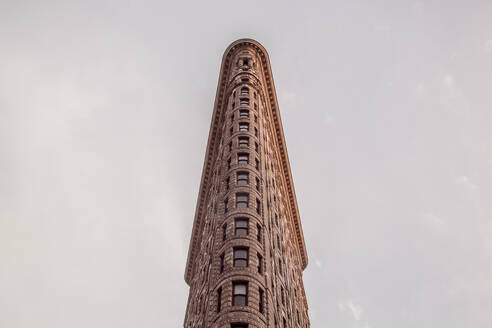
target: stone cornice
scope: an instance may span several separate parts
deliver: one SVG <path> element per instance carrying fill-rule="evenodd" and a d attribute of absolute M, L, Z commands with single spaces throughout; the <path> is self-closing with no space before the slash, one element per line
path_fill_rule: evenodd
<path fill-rule="evenodd" d="M 255 40 L 249 39 L 241 39 L 232 43 L 226 50 L 223 56 L 219 78 L 210 130 L 198 198 L 196 208 L 194 221 L 185 273 L 185 281 L 190 285 L 192 278 L 193 264 L 200 247 L 199 243 L 202 228 L 201 219 L 204 217 L 206 208 L 206 199 L 209 181 L 212 174 L 214 158 L 218 150 L 218 146 L 220 142 L 221 124 L 224 114 L 225 109 L 226 89 L 229 83 L 228 78 L 231 68 L 231 60 L 234 54 L 240 49 L 246 47 L 255 50 L 261 61 L 261 65 L 263 70 L 264 84 L 264 89 L 266 93 L 268 109 L 273 119 L 273 124 L 281 158 L 282 172 L 287 189 L 289 201 L 290 211 L 292 215 L 298 249 L 300 254 L 303 269 L 307 266 L 308 260 L 297 203 L 285 141 L 282 124 L 280 116 L 271 67 L 268 54 L 263 46 Z"/>

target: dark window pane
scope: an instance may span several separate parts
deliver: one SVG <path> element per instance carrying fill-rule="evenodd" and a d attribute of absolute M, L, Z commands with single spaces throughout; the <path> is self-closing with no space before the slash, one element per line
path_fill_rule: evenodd
<path fill-rule="evenodd" d="M 241 296 L 237 295 L 239 296 L 234 296 L 234 304 L 232 305 L 239 306 L 245 306 L 246 304 L 246 296 Z"/>

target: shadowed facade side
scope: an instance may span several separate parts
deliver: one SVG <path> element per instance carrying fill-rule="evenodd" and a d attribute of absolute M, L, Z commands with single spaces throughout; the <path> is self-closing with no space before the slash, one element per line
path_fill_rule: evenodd
<path fill-rule="evenodd" d="M 302 272 L 306 268 L 308 261 L 278 106 L 268 54 L 258 42 L 250 39 L 242 39 L 232 43 L 224 52 L 205 159 L 184 279 L 190 287 L 190 291 L 184 324 L 184 328 L 298 328 L 309 328 L 308 308 L 302 280 Z"/>

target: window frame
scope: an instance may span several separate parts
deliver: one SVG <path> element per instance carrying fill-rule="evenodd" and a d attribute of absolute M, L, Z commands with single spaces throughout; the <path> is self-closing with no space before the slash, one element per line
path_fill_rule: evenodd
<path fill-rule="evenodd" d="M 236 208 L 249 208 L 249 193 L 243 192 L 240 192 L 236 193 Z M 243 198 L 244 196 L 245 198 L 245 199 Z"/>
<path fill-rule="evenodd" d="M 249 172 L 247 171 L 237 171 L 236 174 L 236 184 L 239 185 L 249 185 Z"/>
<path fill-rule="evenodd" d="M 233 247 L 233 267 L 240 268 L 245 268 L 249 267 L 249 248 L 243 246 Z"/>
<path fill-rule="evenodd" d="M 238 138 L 238 146 L 241 147 L 247 147 L 245 148 L 249 147 L 249 137 L 245 136 L 241 136 L 239 137 Z"/>
<path fill-rule="evenodd" d="M 248 293 L 249 285 L 247 281 L 233 281 L 232 286 L 232 306 L 248 306 Z M 243 286 L 245 291 L 244 294 L 237 292 L 236 291 L 239 286 Z M 238 302 L 238 300 L 243 300 L 243 302 Z M 237 304 L 239 303 L 245 303 L 243 304 Z"/>
<path fill-rule="evenodd" d="M 249 164 L 249 153 L 238 153 L 237 156 L 238 160 L 238 164 Z"/>
<path fill-rule="evenodd" d="M 234 221 L 234 236 L 238 237 L 242 236 L 246 236 L 249 235 L 249 218 L 243 217 L 236 217 Z M 246 227 L 238 226 L 238 223 L 242 223 L 244 222 Z M 246 233 L 240 233 L 240 231 L 244 231 Z"/>

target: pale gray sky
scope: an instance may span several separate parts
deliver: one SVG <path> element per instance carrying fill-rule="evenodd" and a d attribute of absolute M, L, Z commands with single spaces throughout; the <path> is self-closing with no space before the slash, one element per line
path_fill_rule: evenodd
<path fill-rule="evenodd" d="M 231 41 L 247 36 L 261 42 L 270 54 L 310 261 L 304 277 L 313 328 L 492 328 L 492 1 L 237 1 L 0 1 L 0 327 L 10 328 L 159 328 L 182 327 L 188 291 L 183 275 L 222 54 Z"/>

